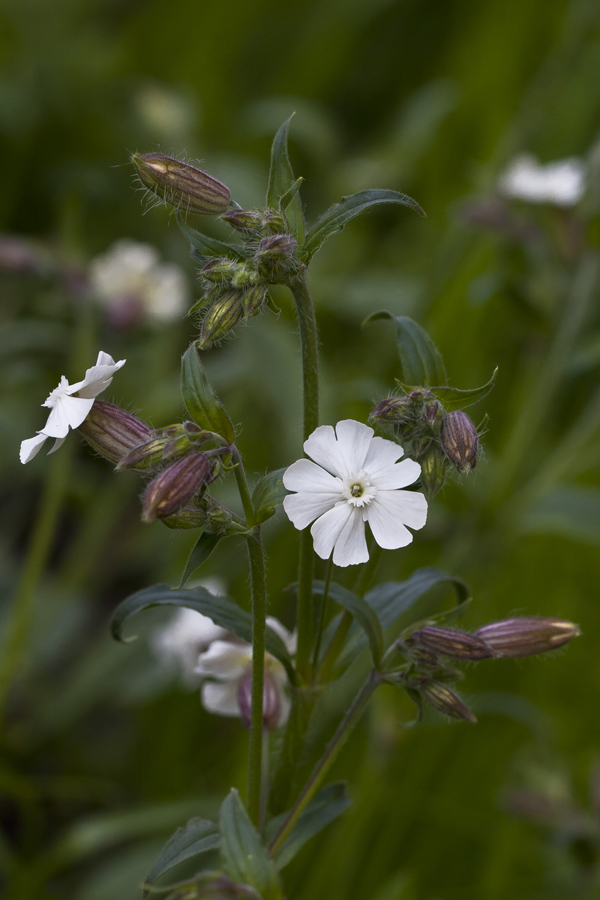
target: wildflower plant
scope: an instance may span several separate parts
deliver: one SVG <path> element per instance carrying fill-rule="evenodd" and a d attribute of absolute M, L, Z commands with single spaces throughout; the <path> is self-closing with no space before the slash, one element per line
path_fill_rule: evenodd
<path fill-rule="evenodd" d="M 475 717 L 454 686 L 464 676 L 455 664 L 538 654 L 562 646 L 579 633 L 576 625 L 553 618 L 520 617 L 488 624 L 473 634 L 451 626 L 470 604 L 469 586 L 457 576 L 431 567 L 417 570 L 405 582 L 374 583 L 383 550 L 399 552 L 426 527 L 428 504 L 453 472 L 466 477 L 477 466 L 483 422 L 476 426 L 464 409 L 482 400 L 493 387 L 496 373 L 481 387 L 465 390 L 450 386 L 440 352 L 422 327 L 411 319 L 384 311 L 370 318 L 390 320 L 396 328 L 401 370 L 395 387 L 373 407 L 369 424 L 348 419 L 334 425 L 319 423 L 319 343 L 316 316 L 305 273 L 322 244 L 355 217 L 380 204 L 406 207 L 424 216 L 416 201 L 394 190 L 366 190 L 342 199 L 308 228 L 287 149 L 288 120 L 274 138 L 265 208 L 244 211 L 236 205 L 225 185 L 191 165 L 159 153 L 134 154 L 132 160 L 140 180 L 156 199 L 172 207 L 198 267 L 203 294 L 190 311 L 200 317 L 199 333 L 182 358 L 181 386 L 188 419 L 156 429 L 120 407 L 95 399 L 122 365 L 103 353 L 80 384 L 62 383 L 46 402 L 62 427 L 47 426 L 23 445 L 22 461 L 27 463 L 49 435 L 62 441 L 71 426 L 119 470 L 132 469 L 149 478 L 142 499 L 142 521 L 160 520 L 171 529 L 196 530 L 198 535 L 178 585 L 147 586 L 123 601 L 113 615 L 112 634 L 121 641 L 128 621 L 150 607 L 178 607 L 178 619 L 161 645 L 170 652 L 179 639 L 209 712 L 238 717 L 249 732 L 248 788 L 244 802 L 235 789 L 224 799 L 218 823 L 195 818 L 173 835 L 146 876 L 145 892 L 178 863 L 219 849 L 221 867 L 173 886 L 173 898 L 250 897 L 277 900 L 285 895 L 281 871 L 305 843 L 346 809 L 349 802 L 344 784 L 326 784 L 328 773 L 377 688 L 386 682 L 406 692 L 417 707 L 417 721 L 426 705 L 451 718 L 474 722 Z M 292 294 L 297 312 L 303 372 L 303 457 L 256 480 L 252 491 L 235 426 L 206 376 L 203 358 L 213 345 L 233 336 L 236 325 L 267 310 L 271 285 L 284 285 Z M 294 634 L 269 616 L 263 530 L 280 505 L 299 534 L 298 578 L 290 587 L 298 602 Z M 242 536 L 247 545 L 251 591 L 250 613 L 233 599 L 187 583 L 221 542 L 232 536 Z M 340 677 L 357 659 L 369 659 L 367 678 L 347 706 L 326 746 L 318 746 L 309 733 L 313 714 L 325 687 L 342 692 Z M 411 622 L 411 609 L 429 591 L 440 584 L 452 588 L 456 605 Z M 187 222 L 190 215 L 220 216 L 234 232 L 230 243 L 206 235 Z M 213 496 L 211 485 L 225 478 L 236 480 L 242 515 Z M 359 567 L 353 591 L 335 580 L 335 568 Z M 327 561 L 323 580 L 316 579 L 316 556 Z M 277 733 L 277 743 L 269 749 L 268 733 Z M 307 759 L 313 769 L 304 777 Z"/>

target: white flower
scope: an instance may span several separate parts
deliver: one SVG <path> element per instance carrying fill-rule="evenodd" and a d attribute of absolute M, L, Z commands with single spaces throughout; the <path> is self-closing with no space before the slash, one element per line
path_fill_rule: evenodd
<path fill-rule="evenodd" d="M 186 277 L 180 267 L 174 264 L 161 264 L 158 252 L 152 246 L 124 239 L 112 245 L 107 252 L 92 261 L 90 271 L 92 286 L 99 300 L 105 305 L 117 324 L 127 324 L 142 313 L 157 321 L 168 321 L 182 315 L 188 308 L 188 285 Z"/>
<path fill-rule="evenodd" d="M 224 716 L 241 717 L 246 726 L 249 721 L 249 700 L 251 684 L 252 646 L 233 635 L 225 639 L 214 640 L 206 651 L 199 656 L 195 673 L 205 679 L 201 692 L 202 702 L 207 711 Z M 265 682 L 263 716 L 265 727 L 269 730 L 284 725 L 289 715 L 290 702 L 285 691 L 288 681 L 284 666 L 267 652 L 265 658 Z M 290 653 L 295 653 L 297 639 L 276 619 L 267 616 L 267 623 L 282 638 Z"/>
<path fill-rule="evenodd" d="M 87 417 L 94 403 L 96 397 L 110 385 L 114 374 L 125 364 L 126 360 L 120 360 L 117 364 L 109 354 L 100 351 L 95 365 L 86 370 L 85 379 L 70 386 L 67 377 L 62 376 L 58 387 L 53 390 L 42 405 L 51 409 L 46 425 L 38 432 L 36 437 L 22 441 L 20 449 L 20 459 L 23 465 L 36 456 L 44 442 L 49 438 L 56 438 L 51 453 L 55 452 L 64 442 L 69 430 L 79 427 Z"/>
<path fill-rule="evenodd" d="M 316 553 L 323 559 L 328 559 L 333 551 L 333 564 L 343 567 L 364 562 L 369 559 L 365 535 L 365 521 L 369 524 L 376 542 L 385 549 L 397 549 L 410 543 L 413 537 L 406 527 L 421 529 L 426 522 L 427 504 L 425 497 L 419 493 L 399 490 L 417 481 L 421 466 L 410 458 L 397 463 L 404 451 L 397 443 L 375 436 L 370 427 L 350 419 L 337 423 L 335 432 L 332 426 L 319 426 L 304 443 L 304 450 L 315 462 L 303 458 L 292 464 L 283 475 L 283 484 L 289 490 L 297 492 L 286 496 L 283 502 L 285 511 L 296 528 L 302 530 L 314 521 L 311 529 Z"/>
<path fill-rule="evenodd" d="M 577 158 L 570 158 L 541 165 L 533 155 L 524 154 L 515 158 L 500 178 L 498 184 L 499 191 L 505 196 L 534 203 L 548 203 L 564 207 L 572 206 L 578 203 L 585 191 L 585 164 Z"/>

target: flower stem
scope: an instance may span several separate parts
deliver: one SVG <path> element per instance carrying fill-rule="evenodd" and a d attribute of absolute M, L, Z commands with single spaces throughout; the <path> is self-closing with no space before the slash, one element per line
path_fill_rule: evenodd
<path fill-rule="evenodd" d="M 241 456 L 237 447 L 232 446 L 232 457 L 235 463 L 234 473 L 243 508 L 247 526 L 250 528 L 255 524 L 255 514 L 247 479 Z"/>
<path fill-rule="evenodd" d="M 256 526 L 247 537 L 247 542 L 250 564 L 252 603 L 252 689 L 250 735 L 248 782 L 248 814 L 258 828 L 260 815 L 262 788 L 263 719 L 264 666 L 265 662 L 265 627 L 267 598 L 264 554 L 260 530 L 260 526 Z"/>
<path fill-rule="evenodd" d="M 282 847 L 295 824 L 308 804 L 314 797 L 321 785 L 324 778 L 336 759 L 353 729 L 358 722 L 370 698 L 382 680 L 379 673 L 373 670 L 346 713 L 320 760 L 315 767 L 282 826 L 269 847 L 270 855 L 274 856 Z"/>
<path fill-rule="evenodd" d="M 319 396 L 318 333 L 313 303 L 305 279 L 303 272 L 289 284 L 297 309 L 302 351 L 303 386 L 303 404 L 304 416 L 303 429 L 304 441 L 317 428 L 319 415 Z M 312 591 L 314 572 L 314 555 L 312 538 L 309 527 L 302 532 L 300 540 L 300 551 L 297 625 L 298 629 L 298 646 L 296 660 L 296 666 L 299 677 L 306 682 L 310 677 L 310 668 L 313 624 Z"/>

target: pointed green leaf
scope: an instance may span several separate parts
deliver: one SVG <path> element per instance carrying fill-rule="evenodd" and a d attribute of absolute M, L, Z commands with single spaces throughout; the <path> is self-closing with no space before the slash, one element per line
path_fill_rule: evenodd
<path fill-rule="evenodd" d="M 195 260 L 201 264 L 205 264 L 210 259 L 216 257 L 226 257 L 238 260 L 243 260 L 247 258 L 245 252 L 241 246 L 223 242 L 205 235 L 188 225 L 178 212 L 176 217 L 179 228 L 188 241 L 189 241 L 194 252 L 192 254 Z"/>
<path fill-rule="evenodd" d="M 304 179 L 301 175 L 280 199 L 280 207 L 281 211 L 285 212 L 290 204 L 298 194 L 302 183 Z"/>
<path fill-rule="evenodd" d="M 181 384 L 183 397 L 187 408 L 194 421 L 204 429 L 215 432 L 225 438 L 229 443 L 233 443 L 235 439 L 235 433 L 229 417 L 220 403 L 206 377 L 197 348 L 192 344 L 182 358 Z"/>
<path fill-rule="evenodd" d="M 272 145 L 269 177 L 266 201 L 267 206 L 273 209 L 279 209 L 282 199 L 290 197 L 286 207 L 285 212 L 292 233 L 300 245 L 304 239 L 305 226 L 303 209 L 298 192 L 295 188 L 296 182 L 289 158 L 288 151 L 288 133 L 293 114 L 279 129 L 276 134 Z"/>
<path fill-rule="evenodd" d="M 420 325 L 410 318 L 405 316 L 395 316 L 386 311 L 380 311 L 369 316 L 363 325 L 382 319 L 388 319 L 396 323 L 398 347 L 402 370 L 403 380 L 409 384 L 421 387 L 436 385 L 443 385 L 446 380 L 446 374 L 441 354 L 427 333 Z"/>
<path fill-rule="evenodd" d="M 262 477 L 257 483 L 253 493 L 252 500 L 256 516 L 256 522 L 259 524 L 272 516 L 275 512 L 275 508 L 282 503 L 287 491 L 283 485 L 282 478 L 286 469 L 282 468 L 271 472 Z"/>
<path fill-rule="evenodd" d="M 363 630 L 367 638 L 373 658 L 374 666 L 378 667 L 383 653 L 384 643 L 382 626 L 378 614 L 374 609 L 365 599 L 336 583 L 331 582 L 328 593 L 329 597 L 342 606 L 350 613 Z M 325 581 L 315 581 L 313 589 L 314 593 L 321 596 L 324 591 Z"/>
<path fill-rule="evenodd" d="M 350 806 L 351 801 L 347 793 L 347 782 L 336 782 L 322 789 L 309 804 L 294 826 L 290 835 L 277 854 L 275 860 L 277 867 L 280 871 L 289 863 L 307 841 L 331 823 Z M 289 812 L 285 812 L 270 821 L 266 829 L 266 839 L 270 843 L 275 837 L 287 818 Z"/>
<path fill-rule="evenodd" d="M 179 828 L 171 837 L 161 851 L 144 880 L 144 888 L 143 897 L 147 896 L 150 887 L 167 871 L 185 860 L 206 852 L 219 849 L 220 845 L 219 831 L 215 823 L 199 818 L 191 818 L 185 827 Z"/>
<path fill-rule="evenodd" d="M 204 564 L 211 554 L 221 539 L 226 536 L 224 533 L 215 533 L 204 531 L 199 537 L 189 554 L 180 582 L 178 586 L 178 590 L 183 588 L 185 584 L 194 571 Z"/>
<path fill-rule="evenodd" d="M 233 788 L 222 804 L 219 821 L 221 836 L 221 852 L 223 869 L 236 882 L 249 885 L 255 888 L 264 900 L 282 900 L 282 890 L 277 869 L 243 805 L 236 790 Z"/>
<path fill-rule="evenodd" d="M 125 643 L 135 640 L 135 636 L 125 639 L 122 634 L 124 626 L 132 617 L 146 609 L 153 607 L 169 606 L 190 608 L 208 617 L 216 624 L 235 634 L 250 644 L 252 640 L 252 618 L 250 614 L 226 598 L 212 594 L 202 587 L 197 587 L 190 589 L 173 589 L 167 585 L 159 584 L 138 591 L 121 602 L 114 612 L 111 622 L 111 635 L 117 640 Z M 291 657 L 281 637 L 267 625 L 265 641 L 267 651 L 282 662 L 293 684 L 296 680 Z"/>
<path fill-rule="evenodd" d="M 498 367 L 496 367 L 489 381 L 485 384 L 477 388 L 464 390 L 447 386 L 433 387 L 432 389 L 436 396 L 447 410 L 461 409 L 472 405 L 487 396 L 493 388 L 497 379 Z M 408 393 L 419 385 L 410 385 L 397 380 L 397 383 Z"/>
<path fill-rule="evenodd" d="M 371 189 L 358 192 L 349 196 L 343 197 L 341 202 L 333 205 L 320 217 L 308 233 L 302 249 L 306 260 L 310 260 L 330 236 L 342 230 L 350 220 L 376 206 L 384 204 L 396 204 L 411 208 L 422 216 L 426 215 L 417 202 L 405 194 L 391 190 Z"/>

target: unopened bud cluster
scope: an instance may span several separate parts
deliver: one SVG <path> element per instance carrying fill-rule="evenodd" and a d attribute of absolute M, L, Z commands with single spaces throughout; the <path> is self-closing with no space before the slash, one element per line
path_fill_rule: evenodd
<path fill-rule="evenodd" d="M 421 483 L 428 496 L 433 497 L 444 485 L 448 472 L 453 469 L 464 475 L 476 467 L 479 445 L 477 429 L 468 415 L 460 410 L 446 411 L 432 389 L 416 388 L 401 396 L 384 399 L 372 412 L 370 417 L 379 422 L 392 424 L 396 439 L 405 446 L 406 453 L 421 464 Z"/>
<path fill-rule="evenodd" d="M 448 659 L 477 662 L 486 659 L 527 657 L 558 649 L 580 634 L 578 626 L 570 622 L 554 618 L 530 617 L 517 617 L 488 624 L 471 633 L 455 629 L 429 625 L 413 632 L 395 645 L 404 656 L 409 664 L 391 675 L 391 680 L 398 680 L 407 688 L 418 693 L 424 701 L 449 717 L 475 721 L 475 716 L 461 698 L 447 685 L 463 677 L 461 672 L 447 662 Z"/>

